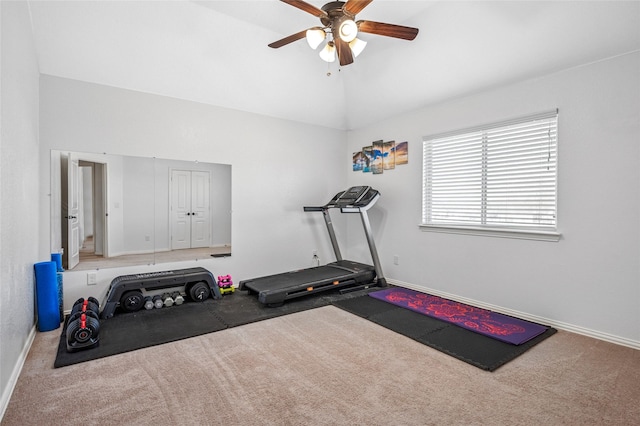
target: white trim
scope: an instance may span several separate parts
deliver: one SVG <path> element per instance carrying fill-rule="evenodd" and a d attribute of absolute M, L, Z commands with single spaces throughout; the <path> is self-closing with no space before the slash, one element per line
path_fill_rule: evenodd
<path fill-rule="evenodd" d="M 428 140 L 444 138 L 460 134 L 477 132 L 486 130 L 518 124 L 530 121 L 552 118 L 559 114 L 559 108 L 549 110 L 529 115 L 514 117 L 508 119 L 495 122 L 487 123 L 470 127 L 453 130 L 429 135 L 423 137 L 423 141 Z"/>
<path fill-rule="evenodd" d="M 21 372 L 36 335 L 36 327 L 34 324 L 27 338 L 27 340 L 16 362 L 10 377 L 5 388 L 2 392 L 2 396 L 0 400 L 0 421 L 3 417 L 10 401 L 11 396 L 16 385 Z"/>
<path fill-rule="evenodd" d="M 562 330 L 582 335 L 604 341 L 640 350 L 640 341 L 634 340 L 563 322 L 526 313 L 490 304 L 429 288 L 387 278 L 387 282 L 393 285 L 410 289 L 421 292 L 427 293 L 492 311 L 553 327 Z"/>
<path fill-rule="evenodd" d="M 453 226 L 426 224 L 419 224 L 420 230 L 427 232 L 433 232 L 472 235 L 476 235 L 493 237 L 508 238 L 556 242 L 560 240 L 562 236 L 559 232 L 553 231 L 531 230 L 518 230 L 514 229 L 464 226 L 452 225 Z"/>

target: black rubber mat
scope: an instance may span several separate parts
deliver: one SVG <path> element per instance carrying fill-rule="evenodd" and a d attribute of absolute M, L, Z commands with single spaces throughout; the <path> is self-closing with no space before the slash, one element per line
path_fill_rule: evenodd
<path fill-rule="evenodd" d="M 331 304 L 487 371 L 493 371 L 526 351 L 533 346 L 556 332 L 553 328 L 524 344 L 517 346 L 502 342 L 427 316 L 369 297 L 366 293 L 379 290 L 378 286 L 368 289 L 345 294 L 332 291 L 291 300 L 278 307 L 268 307 L 260 303 L 255 295 L 237 291 L 218 300 L 208 299 L 200 303 L 193 302 L 171 307 L 128 313 L 117 312 L 114 317 L 100 321 L 100 344 L 95 348 L 72 352 L 66 350 L 66 333 L 64 327 L 61 335 L 54 367 L 61 367 L 222 330 L 228 328 L 315 308 Z"/>
<path fill-rule="evenodd" d="M 333 305 L 415 340 L 484 370 L 493 371 L 519 356 L 538 343 L 556 333 L 556 329 L 550 328 L 544 333 L 521 345 L 514 345 L 497 340 L 431 317 L 364 295 L 346 300 L 335 300 Z"/>
<path fill-rule="evenodd" d="M 62 331 L 54 367 L 61 367 L 113 355 L 222 330 L 228 328 L 328 305 L 336 301 L 357 297 L 380 288 L 372 288 L 342 295 L 336 290 L 298 298 L 285 302 L 281 307 L 268 307 L 258 302 L 256 295 L 238 291 L 224 296 L 219 300 L 208 299 L 203 302 L 191 302 L 180 305 L 150 310 L 143 310 L 132 313 L 124 313 L 118 310 L 112 318 L 100 321 L 99 346 L 75 352 L 67 352 L 65 326 Z"/>

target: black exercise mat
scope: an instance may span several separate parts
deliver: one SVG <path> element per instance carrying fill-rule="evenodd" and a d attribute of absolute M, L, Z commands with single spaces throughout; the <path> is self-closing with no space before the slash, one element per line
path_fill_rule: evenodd
<path fill-rule="evenodd" d="M 99 342 L 98 347 L 72 352 L 66 352 L 66 326 L 62 330 L 54 367 L 61 367 L 126 352 L 222 330 L 228 328 L 328 305 L 337 300 L 344 300 L 362 295 L 379 288 L 375 287 L 370 289 L 345 294 L 341 294 L 336 290 L 294 299 L 286 302 L 281 307 L 267 307 L 258 301 L 257 296 L 238 291 L 216 300 L 210 298 L 202 302 L 188 302 L 178 306 L 165 307 L 160 309 L 144 310 L 132 313 L 124 313 L 118 310 L 112 318 L 100 321 Z"/>
<path fill-rule="evenodd" d="M 422 314 L 366 296 L 361 296 L 351 299 L 334 301 L 333 305 L 415 340 L 484 370 L 494 371 L 501 366 L 517 357 L 538 343 L 556 333 L 556 329 L 550 328 L 542 334 L 520 345 L 514 345 L 500 341 Z"/>

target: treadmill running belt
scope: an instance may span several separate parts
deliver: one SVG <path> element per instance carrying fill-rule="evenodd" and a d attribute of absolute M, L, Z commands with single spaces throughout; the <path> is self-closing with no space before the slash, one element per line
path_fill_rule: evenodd
<path fill-rule="evenodd" d="M 243 281 L 240 286 L 258 294 L 260 302 L 274 305 L 279 304 L 289 299 L 325 290 L 330 287 L 334 288 L 371 282 L 375 279 L 375 271 L 373 266 L 345 260 L 322 266 L 304 269 Z"/>

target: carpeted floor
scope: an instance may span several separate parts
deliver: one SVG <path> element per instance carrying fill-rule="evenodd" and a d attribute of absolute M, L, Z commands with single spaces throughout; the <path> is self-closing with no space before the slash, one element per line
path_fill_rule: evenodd
<path fill-rule="evenodd" d="M 561 331 L 494 372 L 483 371 L 376 324 L 330 305 L 165 344 L 60 368 L 53 367 L 60 330 L 37 334 L 2 421 L 2 426 L 43 425 L 101 425 L 105 424 L 148 425 L 505 425 L 635 425 L 640 417 L 640 351 Z"/>

